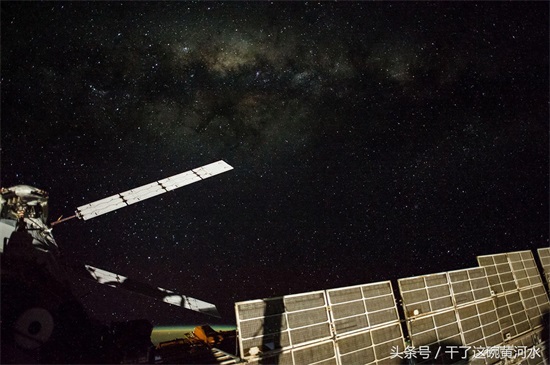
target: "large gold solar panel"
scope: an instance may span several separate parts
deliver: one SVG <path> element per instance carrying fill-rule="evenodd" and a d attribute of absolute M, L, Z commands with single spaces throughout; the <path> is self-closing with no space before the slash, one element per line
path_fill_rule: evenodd
<path fill-rule="evenodd" d="M 379 327 L 370 331 L 363 331 L 340 337 L 336 341 L 338 349 L 340 364 L 344 365 L 367 364 L 401 364 L 401 358 L 392 355 L 392 350 L 403 350 L 404 346 L 402 330 L 399 323 L 395 323 L 388 326 Z"/>
<path fill-rule="evenodd" d="M 547 317 L 544 323 L 544 318 L 550 311 L 550 305 L 547 293 L 543 285 L 537 285 L 532 287 L 520 290 L 520 295 L 525 310 L 531 324 L 531 328 L 535 328 L 544 325 L 549 325 Z"/>
<path fill-rule="evenodd" d="M 491 255 L 478 256 L 477 259 L 480 266 L 486 269 L 490 284 L 493 290 L 497 295 L 502 293 L 530 287 L 543 284 L 533 256 L 530 251 L 518 251 L 513 252 Z"/>
<path fill-rule="evenodd" d="M 478 262 L 481 267 L 485 267 L 490 286 L 494 294 L 500 294 L 516 290 L 517 288 L 506 254 L 502 254 L 479 256 L 477 258 Z"/>
<path fill-rule="evenodd" d="M 514 276 L 518 288 L 521 289 L 538 285 L 542 285 L 542 281 L 533 256 L 530 251 L 520 251 L 518 252 L 511 252 L 506 254 Z"/>
<path fill-rule="evenodd" d="M 485 268 L 474 268 L 402 279 L 398 280 L 406 321 L 411 343 L 416 348 L 425 347 L 447 351 L 457 346 L 465 351 L 464 357 L 472 358 L 474 354 L 473 347 L 483 347 L 498 346 L 502 344 L 503 340 L 495 303 Z M 474 363 L 489 364 L 493 362 L 487 359 L 477 359 Z M 427 362 L 433 361 L 438 359 L 430 358 Z"/>
<path fill-rule="evenodd" d="M 550 304 L 531 251 L 478 256 L 479 267 L 399 279 L 398 285 L 403 311 L 398 311 L 391 281 L 332 289 L 283 297 L 237 303 L 236 310 L 242 358 L 251 364 L 380 365 L 414 362 L 420 364 L 434 363 L 451 364 L 459 362 L 484 365 L 502 363 L 546 365 L 547 322 Z M 550 253 L 543 249 L 538 251 L 543 263 L 550 264 Z"/>
<path fill-rule="evenodd" d="M 462 270 L 452 271 L 448 273 L 449 280 L 453 294 L 455 305 L 459 306 L 465 304 L 490 299 L 492 294 L 486 272 L 484 268 L 479 268 L 475 268 Z"/>
<path fill-rule="evenodd" d="M 239 329 L 241 353 L 246 358 L 251 356 L 251 350 L 263 353 L 275 352 L 309 343 L 330 339 L 332 335 L 331 333 L 325 291 L 314 292 L 267 299 L 236 303 L 237 324 Z"/>
<path fill-rule="evenodd" d="M 404 350 L 404 339 L 391 282 L 382 282 L 274 298 L 236 303 L 237 324 L 240 336 L 239 340 L 242 357 L 253 363 L 306 364 L 355 364 L 378 364 L 399 363 L 399 359 L 392 358 L 392 348 Z"/>
<path fill-rule="evenodd" d="M 477 262 L 492 274 L 489 278 L 496 296 L 495 301 L 503 335 L 505 339 L 512 339 L 544 324 L 543 317 L 550 309 L 550 303 L 534 258 L 531 251 L 519 251 L 492 255 L 479 256 Z M 510 282 L 510 275 L 513 280 Z M 544 256 L 545 250 L 542 250 Z"/>
<path fill-rule="evenodd" d="M 394 322 L 398 322 L 399 318 L 393 293 L 391 282 L 387 281 L 385 282 L 349 287 L 327 290 L 327 295 L 335 329 L 336 335 L 341 335 L 367 329 L 373 327 Z"/>
<path fill-rule="evenodd" d="M 399 287 L 404 307 L 405 317 L 410 318 L 425 314 L 438 312 L 444 310 L 452 309 L 453 305 L 448 278 L 446 273 L 433 274 L 403 279 L 398 280 Z"/>

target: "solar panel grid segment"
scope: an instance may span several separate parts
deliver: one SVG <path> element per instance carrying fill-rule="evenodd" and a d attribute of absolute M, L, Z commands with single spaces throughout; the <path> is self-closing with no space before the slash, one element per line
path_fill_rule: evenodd
<path fill-rule="evenodd" d="M 478 256 L 477 258 L 480 266 L 485 267 L 491 288 L 495 294 L 500 294 L 511 291 L 516 290 L 517 288 L 506 254 L 498 254 L 496 255 L 492 255 Z"/>
<path fill-rule="evenodd" d="M 321 291 L 303 294 L 285 296 L 284 301 L 291 341 L 291 346 L 294 346 L 314 341 L 331 338 L 331 334 L 327 304 L 325 293 Z"/>
<path fill-rule="evenodd" d="M 489 272 L 495 273 L 497 264 L 501 273 L 507 272 L 503 263 L 505 258 L 514 279 L 515 288 L 502 293 L 497 293 L 496 303 L 499 320 L 505 339 L 511 339 L 535 328 L 544 325 L 543 318 L 550 308 L 550 303 L 532 253 L 528 251 L 518 251 L 501 254 L 481 256 L 477 260 Z M 494 275 L 492 279 L 504 279 L 507 283 L 510 278 L 506 275 Z M 503 283 L 493 282 L 492 288 L 504 287 Z"/>
<path fill-rule="evenodd" d="M 518 252 L 512 252 L 506 254 L 508 258 L 514 277 L 516 281 L 517 288 L 521 289 L 535 285 L 542 285 L 542 281 L 533 256 L 530 251 L 520 251 Z"/>
<path fill-rule="evenodd" d="M 404 340 L 391 282 L 382 282 L 301 294 L 276 298 L 236 303 L 237 323 L 240 335 L 241 356 L 246 359 L 256 361 L 253 355 L 256 346 L 261 352 L 258 356 L 262 358 L 262 362 L 278 361 L 284 364 L 279 356 L 284 356 L 293 364 L 318 362 L 317 346 L 326 346 L 325 356 L 321 356 L 320 363 L 333 363 L 333 356 L 328 343 L 332 343 L 337 363 L 355 363 L 360 357 L 364 363 L 383 364 L 392 361 L 392 347 L 404 349 Z"/>
<path fill-rule="evenodd" d="M 513 350 L 512 355 L 509 361 L 503 359 L 503 363 L 533 365 L 548 365 L 548 329 L 539 328 L 524 335 L 511 340 L 506 345 Z"/>
<path fill-rule="evenodd" d="M 370 332 L 374 346 L 374 351 L 376 359 L 376 364 L 387 364 L 398 363 L 398 358 L 392 359 L 392 349 L 394 348 L 399 349 L 404 348 L 404 340 L 401 326 L 399 323 L 395 323 L 386 327 L 375 328 Z"/>
<path fill-rule="evenodd" d="M 322 342 L 318 344 L 307 346 L 300 348 L 292 350 L 293 360 L 293 365 L 321 365 L 338 364 L 336 356 L 335 346 L 334 341 L 330 341 Z"/>
<path fill-rule="evenodd" d="M 281 298 L 267 299 L 236 303 L 237 323 L 239 330 L 239 340 L 242 356 L 246 357 L 250 356 L 249 352 L 252 348 L 256 347 L 261 350 L 263 345 L 273 344 L 272 350 L 289 347 L 290 341 L 287 326 L 286 316 L 284 316 L 284 304 Z"/>
<path fill-rule="evenodd" d="M 455 311 L 452 309 L 435 314 L 434 313 L 409 320 L 407 323 L 412 345 L 416 347 L 447 343 L 458 344 L 462 343 L 458 321 Z"/>
<path fill-rule="evenodd" d="M 446 273 L 433 274 L 411 278 L 399 279 L 398 283 L 405 310 L 405 316 L 409 318 L 424 314 L 452 308 L 453 306 L 448 279 Z"/>
<path fill-rule="evenodd" d="M 121 193 L 120 192 L 121 199 L 128 205 L 130 205 L 147 199 L 164 193 L 167 191 L 157 182 L 155 182 Z"/>
<path fill-rule="evenodd" d="M 338 365 L 334 341 L 330 340 L 312 345 L 305 346 L 295 349 L 286 350 L 276 354 L 272 354 L 259 358 L 248 359 L 247 364 L 252 365 L 258 364 L 267 365 L 271 364 L 308 365 Z"/>
<path fill-rule="evenodd" d="M 545 317 L 550 311 L 550 305 L 548 296 L 543 285 L 537 285 L 532 287 L 520 290 L 520 296 L 528 318 L 532 328 L 535 328 L 544 325 L 549 325 L 544 322 Z M 546 317 L 546 322 L 549 320 Z"/>
<path fill-rule="evenodd" d="M 367 329 L 374 326 L 392 322 L 399 321 L 399 318 L 393 293 L 391 282 L 387 281 L 385 282 L 327 290 L 327 296 L 329 303 L 336 334 L 337 336 L 355 331 Z"/>
<path fill-rule="evenodd" d="M 365 332 L 355 333 L 355 334 L 338 338 L 336 342 L 340 356 L 340 361 L 342 365 L 352 365 L 361 363 L 366 364 L 374 364 L 376 361 L 376 354 L 375 356 L 371 335 L 369 331 L 363 331 Z"/>
<path fill-rule="evenodd" d="M 288 350 L 275 354 L 267 355 L 250 359 L 249 358 L 246 362 L 247 365 L 270 365 L 289 364 L 293 364 L 292 351 Z"/>
<path fill-rule="evenodd" d="M 275 352 L 298 346 L 304 345 L 313 342 L 330 339 L 332 335 L 330 325 L 326 297 L 323 291 L 314 292 L 246 302 L 236 303 L 237 324 L 239 328 L 241 353 L 244 358 L 251 357 L 250 350 L 256 347 L 263 352 Z"/>
<path fill-rule="evenodd" d="M 475 347 L 486 347 L 502 345 L 503 341 L 495 304 L 492 295 L 488 277 L 484 268 L 473 268 L 398 280 L 411 342 L 414 347 L 427 346 L 434 348 L 445 346 L 463 346 L 468 349 L 467 354 L 475 363 L 486 364 L 493 363 L 492 359 L 472 359 Z M 430 362 L 434 359 L 424 360 Z"/>
<path fill-rule="evenodd" d="M 485 269 L 483 268 L 473 268 L 448 272 L 449 281 L 451 285 L 453 298 L 460 323 L 465 345 L 472 346 L 494 346 L 503 342 L 499 324 L 495 305 L 492 299 L 491 291 Z"/>
<path fill-rule="evenodd" d="M 457 316 L 462 334 L 464 346 L 470 347 L 468 354 L 472 362 L 483 364 L 490 364 L 494 362 L 490 359 L 474 359 L 475 347 L 488 347 L 501 345 L 503 340 L 497 314 L 485 268 L 479 267 L 448 272 L 449 281 L 452 289 L 452 296 L 456 306 Z"/>
<path fill-rule="evenodd" d="M 439 273 L 416 277 L 400 279 L 398 281 L 401 297 L 403 301 L 404 311 L 411 340 L 411 344 L 416 347 L 423 346 L 427 346 L 444 343 L 451 343 L 458 344 L 462 343 L 456 314 L 454 310 L 448 278 L 446 273 Z"/>
<path fill-rule="evenodd" d="M 519 292 L 510 292 L 496 297 L 497 314 L 499 318 L 499 322 L 503 336 L 506 339 L 513 338 L 526 332 L 532 330 L 520 296 Z"/>
<path fill-rule="evenodd" d="M 501 345 L 503 341 L 496 311 L 496 307 L 492 301 L 483 301 L 485 302 L 476 303 L 464 306 L 457 309 L 461 329 L 464 339 L 464 344 L 470 346 L 480 346 L 487 347 Z"/>
<path fill-rule="evenodd" d="M 198 175 L 203 179 L 204 179 L 230 170 L 234 168 L 225 162 L 225 161 L 222 160 L 206 165 L 200 167 L 192 170 L 192 171 Z"/>
<path fill-rule="evenodd" d="M 462 270 L 452 271 L 448 273 L 449 281 L 452 289 L 454 302 L 458 306 L 468 303 L 483 300 L 491 299 L 491 291 L 486 273 L 484 268 L 473 268 Z"/>
<path fill-rule="evenodd" d="M 387 281 L 377 283 L 327 290 L 327 296 L 331 310 L 331 315 L 333 320 L 339 356 L 341 364 L 373 364 L 399 362 L 391 358 L 393 347 L 404 349 L 404 341 L 391 282 Z"/>

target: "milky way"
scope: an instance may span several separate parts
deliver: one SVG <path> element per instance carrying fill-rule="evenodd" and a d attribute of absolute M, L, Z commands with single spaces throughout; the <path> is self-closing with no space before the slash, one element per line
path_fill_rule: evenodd
<path fill-rule="evenodd" d="M 233 301 L 356 284 L 473 266 L 477 255 L 540 247 L 548 244 L 548 6 L 543 3 L 282 3 L 136 3 L 90 2 L 18 3 L 2 2 L 2 187 L 22 183 L 34 185 L 51 192 L 52 220 L 79 205 L 223 158 L 236 170 L 200 185 L 93 221 L 59 225 L 54 231 L 66 258 L 141 279 L 219 304 L 223 315 L 231 322 Z M 112 292 L 94 292 L 87 307 L 102 319 L 146 316 L 159 324 L 180 324 L 183 314 L 124 296 L 133 309 L 113 309 L 107 298 Z"/>

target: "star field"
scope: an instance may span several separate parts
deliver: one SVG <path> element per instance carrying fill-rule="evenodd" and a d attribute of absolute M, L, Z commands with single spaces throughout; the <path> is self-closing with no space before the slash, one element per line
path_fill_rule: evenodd
<path fill-rule="evenodd" d="M 66 261 L 86 263 L 217 304 L 226 323 L 233 323 L 233 302 L 371 282 L 476 266 L 475 256 L 548 246 L 548 5 L 544 3 L 477 3 L 179 2 L 45 2 L 2 2 L 2 134 L 2 186 L 29 184 L 50 192 L 51 221 L 72 214 L 77 206 L 221 159 L 235 167 L 233 171 L 89 221 L 71 221 L 55 227 L 54 234 Z M 90 313 L 106 321 L 147 317 L 157 326 L 205 321 L 194 314 L 74 279 L 77 290 Z"/>

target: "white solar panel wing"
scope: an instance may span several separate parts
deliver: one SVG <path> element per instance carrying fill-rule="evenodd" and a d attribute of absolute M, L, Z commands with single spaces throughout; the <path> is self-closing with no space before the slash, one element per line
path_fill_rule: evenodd
<path fill-rule="evenodd" d="M 119 194 L 121 198 L 127 205 L 130 205 L 164 193 L 167 191 L 157 182 L 153 183 L 147 184 L 140 187 L 129 190 Z"/>
<path fill-rule="evenodd" d="M 231 166 L 222 160 L 197 168 L 193 170 L 201 179 L 205 179 L 212 176 L 231 170 L 232 168 Z"/>
<path fill-rule="evenodd" d="M 77 208 L 76 215 L 80 218 L 85 220 L 90 219 L 103 214 L 113 211 L 122 207 L 127 206 L 127 204 L 121 199 L 120 194 L 117 194 Z"/>
<path fill-rule="evenodd" d="M 91 276 L 100 284 L 104 284 L 113 287 L 117 287 L 126 281 L 127 277 L 91 266 L 89 265 L 84 265 L 84 266 Z"/>
<path fill-rule="evenodd" d="M 234 168 L 225 162 L 221 160 L 216 162 L 179 174 L 151 183 L 84 205 L 77 208 L 76 212 L 76 216 L 84 220 L 90 219 L 118 209 L 153 197 L 189 184 L 202 180 L 233 169 Z"/>
<path fill-rule="evenodd" d="M 168 191 L 170 191 L 190 184 L 197 181 L 201 180 L 201 178 L 191 170 L 189 171 L 160 180 L 158 183 L 162 186 Z"/>
<path fill-rule="evenodd" d="M 173 305 L 183 307 L 187 309 L 217 317 L 220 317 L 215 305 L 195 298 L 183 295 L 178 294 L 172 291 L 160 287 L 156 288 L 161 292 L 167 293 L 162 299 L 163 302 Z"/>

